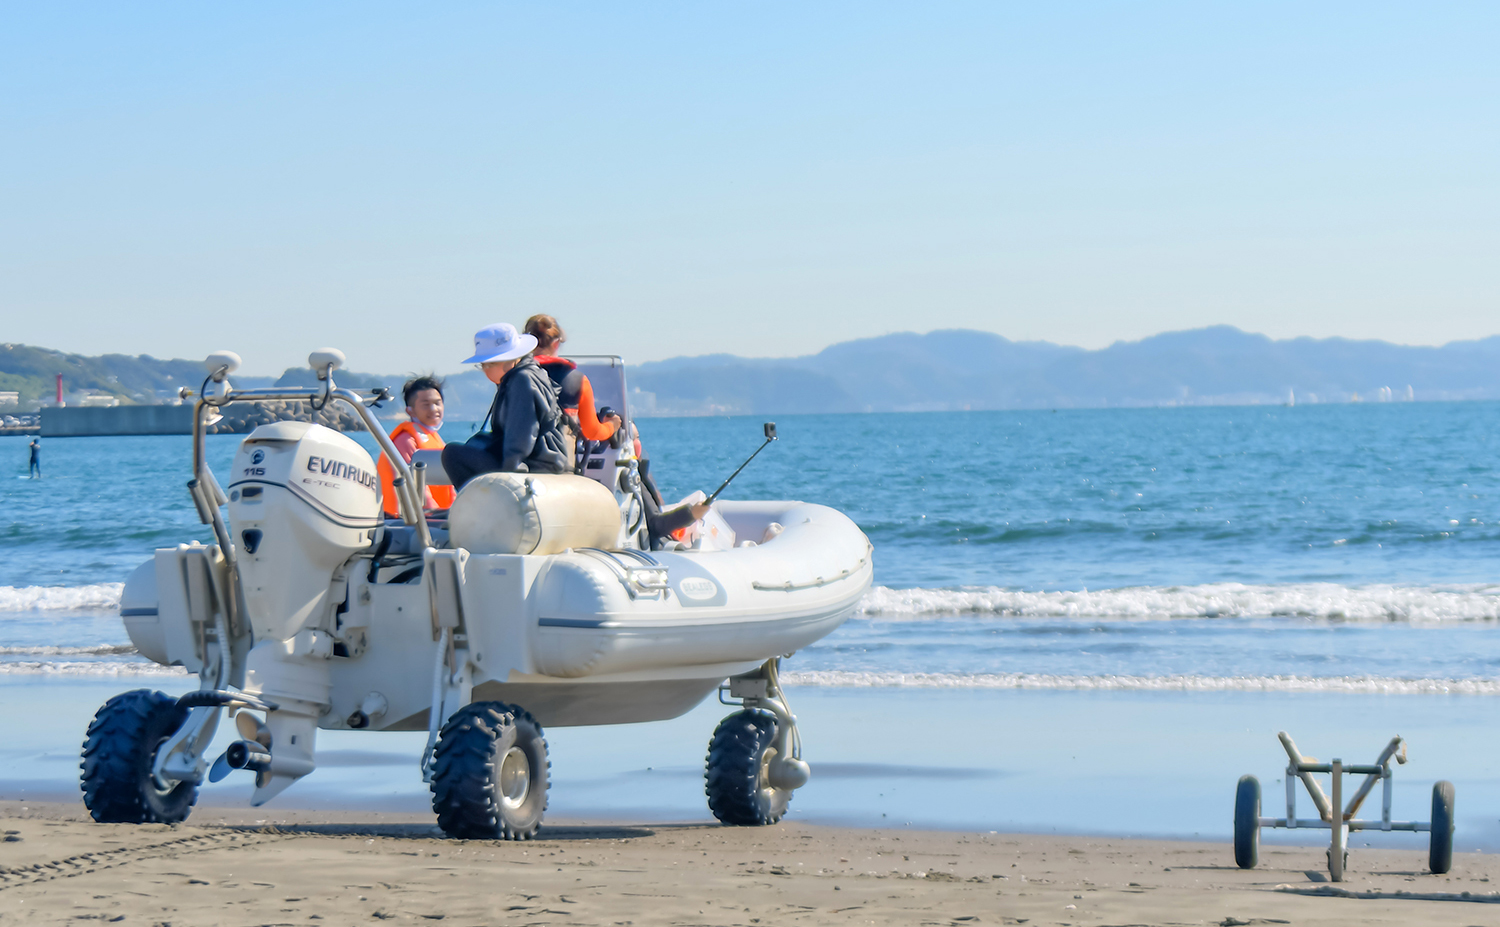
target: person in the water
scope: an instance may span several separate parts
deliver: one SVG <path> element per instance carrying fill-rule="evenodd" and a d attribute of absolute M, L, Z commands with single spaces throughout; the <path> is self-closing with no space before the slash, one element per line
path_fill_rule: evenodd
<path fill-rule="evenodd" d="M 36 479 L 41 477 L 39 458 L 40 449 L 39 438 L 33 438 L 29 445 L 29 474 L 30 478 Z"/>

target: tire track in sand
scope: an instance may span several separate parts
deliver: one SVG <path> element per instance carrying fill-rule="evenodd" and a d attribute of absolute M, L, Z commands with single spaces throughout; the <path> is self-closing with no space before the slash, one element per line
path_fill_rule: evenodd
<path fill-rule="evenodd" d="M 293 835 L 269 830 L 262 832 L 245 833 L 230 831 L 205 833 L 137 846 L 87 852 L 60 859 L 38 862 L 22 866 L 0 867 L 0 891 L 21 885 L 77 876 L 109 869 L 126 863 L 171 856 L 190 850 L 236 849 L 286 839 Z"/>

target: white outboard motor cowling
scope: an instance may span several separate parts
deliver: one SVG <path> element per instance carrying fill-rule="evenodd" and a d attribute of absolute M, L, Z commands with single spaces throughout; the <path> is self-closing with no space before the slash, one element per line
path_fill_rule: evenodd
<path fill-rule="evenodd" d="M 327 427 L 305 422 L 278 422 L 258 427 L 243 441 L 236 456 L 229 485 L 229 515 L 248 618 L 257 641 L 287 640 L 322 617 L 334 571 L 357 551 L 370 544 L 370 530 L 380 525 L 380 483 L 370 455 L 353 440 Z"/>

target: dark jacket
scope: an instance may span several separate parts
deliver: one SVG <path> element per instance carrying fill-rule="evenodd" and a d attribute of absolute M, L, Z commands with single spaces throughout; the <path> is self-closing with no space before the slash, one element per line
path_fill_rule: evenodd
<path fill-rule="evenodd" d="M 551 355 L 547 355 L 537 359 L 538 364 L 549 376 L 559 393 L 559 404 L 562 409 L 578 409 L 582 388 L 582 383 L 585 378 L 583 373 L 577 369 L 576 363 L 568 359 Z"/>
<path fill-rule="evenodd" d="M 498 384 L 496 398 L 491 410 L 490 425 L 493 436 L 489 451 L 501 464 L 501 471 L 518 472 L 561 473 L 571 470 L 560 425 L 561 417 L 556 388 L 551 379 L 532 357 L 527 357 L 505 375 Z"/>

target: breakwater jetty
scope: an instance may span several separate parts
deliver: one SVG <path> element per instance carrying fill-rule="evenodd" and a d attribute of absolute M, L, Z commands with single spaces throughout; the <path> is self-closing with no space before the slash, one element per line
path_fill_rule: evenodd
<path fill-rule="evenodd" d="M 179 405 L 143 405 L 106 407 L 46 408 L 41 411 L 41 435 L 47 437 L 113 436 L 132 435 L 191 435 L 194 405 L 188 403 Z M 353 413 L 345 409 L 328 408 L 315 410 L 305 401 L 237 403 L 224 410 L 223 417 L 207 428 L 208 434 L 245 434 L 262 424 L 280 421 L 311 421 L 339 431 L 362 431 L 364 426 Z"/>
<path fill-rule="evenodd" d="M 47 437 L 191 434 L 193 407 L 188 405 L 134 405 L 136 406 L 44 408 L 41 412 L 41 435 Z"/>

